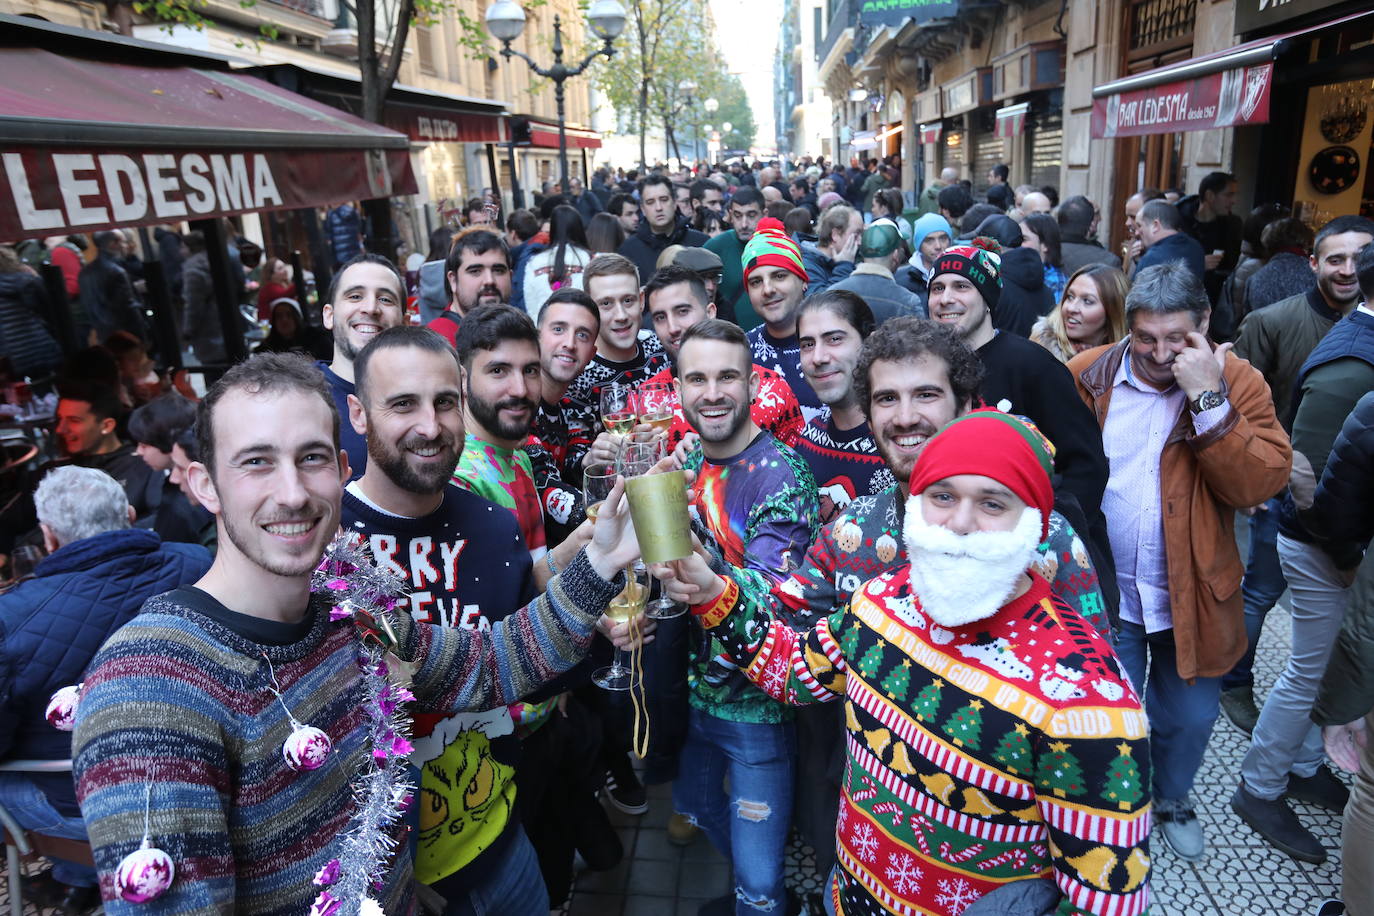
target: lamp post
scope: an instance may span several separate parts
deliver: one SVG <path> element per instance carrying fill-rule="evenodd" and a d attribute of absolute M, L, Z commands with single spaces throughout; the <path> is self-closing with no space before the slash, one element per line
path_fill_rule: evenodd
<path fill-rule="evenodd" d="M 697 85 L 693 80 L 685 78 L 678 83 L 678 90 L 685 98 L 685 107 L 689 113 L 689 122 L 692 127 L 690 138 L 689 155 L 695 160 L 695 119 L 690 116 L 694 101 L 693 96 L 697 89 Z"/>
<path fill-rule="evenodd" d="M 522 33 L 526 20 L 524 11 L 515 0 L 496 0 L 486 10 L 485 21 L 489 32 L 502 43 L 502 57 L 519 56 L 538 75 L 554 82 L 559 134 L 560 190 L 568 194 L 569 185 L 565 114 L 564 81 L 584 72 L 598 55 L 605 55 L 609 60 L 614 54 L 613 41 L 624 30 L 627 12 L 618 0 L 592 0 L 587 15 L 592 32 L 604 41 L 604 46 L 592 52 L 574 68 L 563 64 L 563 48 L 560 16 L 555 15 L 553 22 L 554 34 L 552 46 L 554 64 L 549 68 L 542 67 L 526 54 L 511 47 L 511 42 Z"/>
<path fill-rule="evenodd" d="M 703 103 L 703 108 L 708 116 L 713 116 L 718 109 L 719 105 L 718 100 L 713 97 L 708 97 Z M 704 132 L 709 135 L 711 128 L 707 127 Z"/>

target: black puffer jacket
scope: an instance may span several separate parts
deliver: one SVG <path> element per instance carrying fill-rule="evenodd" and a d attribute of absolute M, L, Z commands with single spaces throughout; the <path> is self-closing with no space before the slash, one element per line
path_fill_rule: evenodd
<path fill-rule="evenodd" d="M 998 304 L 993 310 L 993 323 L 999 330 L 1012 332 L 1028 339 L 1036 319 L 1049 313 L 1054 307 L 1053 295 L 1045 285 L 1043 263 L 1038 253 L 1034 249 L 1017 247 L 1004 250 L 1001 255 L 1002 289 Z"/>
<path fill-rule="evenodd" d="M 1345 421 L 1333 447 L 1314 498 L 1312 509 L 1304 516 L 1313 532 L 1323 537 L 1346 542 L 1362 549 L 1374 535 L 1374 391 L 1363 396 Z M 1374 552 L 1366 552 L 1350 594 L 1343 623 L 1311 715 L 1319 725 L 1339 725 L 1357 720 L 1374 708 L 1374 558 Z"/>
<path fill-rule="evenodd" d="M 0 352 L 9 356 L 16 375 L 39 377 L 57 368 L 63 358 L 60 348 L 44 322 L 47 299 L 46 293 L 38 277 L 25 271 L 0 272 Z"/>

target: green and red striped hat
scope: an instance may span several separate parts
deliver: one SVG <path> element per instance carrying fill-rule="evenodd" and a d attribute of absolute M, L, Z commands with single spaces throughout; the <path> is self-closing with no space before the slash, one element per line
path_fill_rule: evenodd
<path fill-rule="evenodd" d="M 756 231 L 746 244 L 742 253 L 743 276 L 746 283 L 753 269 L 763 266 L 775 266 L 784 268 L 800 278 L 804 282 L 808 282 L 808 276 L 803 264 L 799 247 L 787 234 L 783 222 L 767 216 L 759 221 Z"/>

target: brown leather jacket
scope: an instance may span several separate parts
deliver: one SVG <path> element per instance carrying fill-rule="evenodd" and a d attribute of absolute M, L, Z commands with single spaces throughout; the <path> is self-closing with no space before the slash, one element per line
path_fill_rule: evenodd
<path fill-rule="evenodd" d="M 1178 674 L 1185 679 L 1225 675 L 1247 649 L 1240 584 L 1244 569 L 1234 535 L 1235 510 L 1260 504 L 1285 486 L 1292 460 L 1289 438 L 1277 421 L 1270 392 L 1261 374 L 1242 358 L 1228 355 L 1223 374 L 1223 392 L 1232 408 L 1221 423 L 1202 437 L 1194 434 L 1189 411 L 1182 412 L 1161 453 L 1160 480 L 1166 559 Z M 1129 340 L 1097 347 L 1077 355 L 1068 364 L 1081 397 L 1095 413 L 1100 427 L 1105 426 L 1114 379 L 1129 346 Z"/>

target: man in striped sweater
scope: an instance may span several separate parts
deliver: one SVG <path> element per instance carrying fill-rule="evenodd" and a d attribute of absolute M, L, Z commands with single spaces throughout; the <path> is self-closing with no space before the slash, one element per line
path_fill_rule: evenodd
<path fill-rule="evenodd" d="M 93 846 L 106 914 L 304 914 L 320 892 L 313 877 L 338 857 L 345 832 L 356 827 L 356 775 L 378 749 L 371 746 L 358 632 L 351 619 L 331 620 L 330 601 L 310 595 L 310 576 L 339 525 L 341 489 L 350 469 L 338 450 L 339 419 L 323 377 L 300 356 L 259 355 L 227 372 L 200 404 L 197 425 L 202 460 L 187 469 L 196 499 L 217 517 L 220 548 L 213 567 L 195 584 L 153 599 L 105 644 L 92 663 L 80 700 L 74 744 L 77 793 Z M 619 493 L 611 494 L 592 542 L 551 582 L 545 595 L 486 630 L 446 628 L 417 623 L 406 613 L 388 614 L 398 642 L 393 652 L 410 670 L 416 710 L 440 713 L 497 709 L 517 700 L 576 662 L 585 652 L 600 612 L 619 588 L 617 571 L 639 554 Z M 114 871 L 145 837 L 172 858 L 176 876 L 169 890 L 148 903 L 131 904 L 116 893 Z M 411 846 L 400 837 L 395 857 L 382 865 L 370 893 L 386 914 L 413 914 Z M 302 725 L 325 732 L 333 746 L 316 769 L 293 769 L 283 756 L 284 745 Z M 342 900 L 339 915 L 358 913 L 359 899 Z"/>
<path fill-rule="evenodd" d="M 1135 916 L 1148 908 L 1149 757 L 1145 714 L 1106 639 L 1055 594 L 1033 565 L 1049 531 L 1051 451 L 1037 429 L 1000 411 L 980 409 L 953 421 L 926 443 L 913 469 L 903 534 L 910 560 L 869 581 L 842 607 L 805 632 L 750 610 L 739 594 L 751 586 L 715 576 L 697 555 L 676 563 L 670 585 L 757 685 L 778 700 L 795 705 L 844 699 L 846 764 L 835 841 L 837 858 L 828 896 L 836 912 L 855 914 L 886 912 L 957 916 L 979 899 L 995 894 L 1001 905 L 988 911 Z"/>

